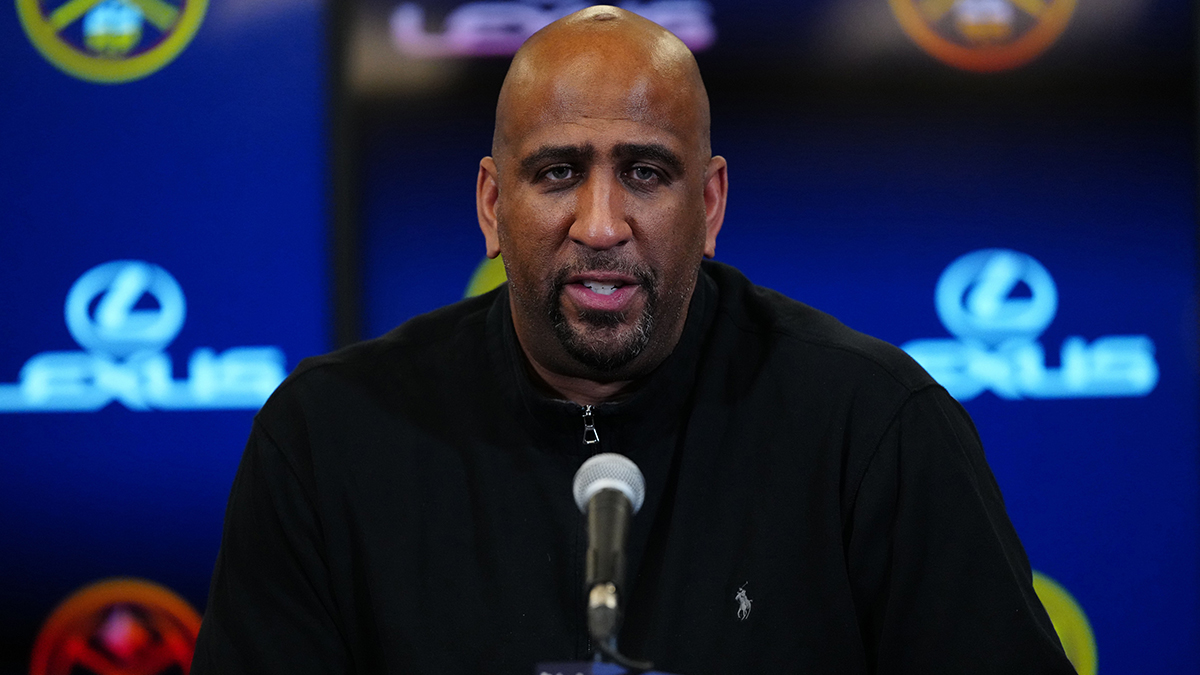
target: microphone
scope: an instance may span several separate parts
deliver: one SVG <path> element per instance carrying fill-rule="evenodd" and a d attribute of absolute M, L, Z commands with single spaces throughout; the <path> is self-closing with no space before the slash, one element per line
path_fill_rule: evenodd
<path fill-rule="evenodd" d="M 589 632 L 600 650 L 619 663 L 634 665 L 643 670 L 649 670 L 650 665 L 630 661 L 616 651 L 615 639 L 621 618 L 621 594 L 625 592 L 625 549 L 631 517 L 642 507 L 645 494 L 645 481 L 637 465 L 624 456 L 613 453 L 603 453 L 591 457 L 582 464 L 574 478 L 573 491 L 576 504 L 587 515 L 588 538 L 585 572 L 585 590 L 588 599 L 587 612 Z"/>

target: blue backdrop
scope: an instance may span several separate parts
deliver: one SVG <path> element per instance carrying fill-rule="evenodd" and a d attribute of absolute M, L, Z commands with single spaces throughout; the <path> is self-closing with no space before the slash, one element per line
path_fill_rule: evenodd
<path fill-rule="evenodd" d="M 908 348 L 959 395 L 974 418 L 1033 566 L 1072 593 L 1094 630 L 1100 673 L 1191 672 L 1200 661 L 1198 401 L 1193 46 L 1189 3 L 1165 0 L 1089 3 L 1047 0 L 1046 7 L 1074 7 L 1067 27 L 1026 64 L 985 74 L 954 66 L 900 25 L 904 0 L 640 2 L 638 8 L 674 25 L 697 48 L 714 107 L 713 148 L 729 160 L 732 196 L 716 256 L 743 269 L 752 279 L 833 314 L 849 325 Z M 303 357 L 330 349 L 325 36 L 318 0 L 210 1 L 192 39 L 156 69 L 125 83 L 98 84 L 69 73 L 52 56 L 122 47 L 120 13 L 112 9 L 101 29 L 72 23 L 60 34 L 66 47 L 39 50 L 18 19 L 18 9 L 50 14 L 65 2 L 18 0 L 0 13 L 3 149 L 0 188 L 0 514 L 0 672 L 25 672 L 33 639 L 48 613 L 77 587 L 110 576 L 141 576 L 169 586 L 202 611 L 228 489 L 254 412 L 266 389 Z M 379 335 L 407 318 L 460 298 L 484 254 L 472 200 L 477 163 L 490 146 L 492 110 L 509 51 L 527 28 L 574 5 L 557 3 L 358 0 L 347 31 L 347 99 L 359 127 L 364 338 Z M 1010 1 L 964 3 L 929 29 L 961 47 L 965 7 L 1018 10 Z M 165 34 L 147 24 L 130 57 L 163 49 Z M 1029 17 L 1017 13 L 1016 32 L 1031 30 Z M 183 12 L 197 1 L 169 0 Z"/>
<path fill-rule="evenodd" d="M 167 585 L 202 610 L 219 540 L 225 500 L 264 382 L 328 347 L 324 36 L 316 2 L 243 3 L 212 0 L 192 42 L 159 70 L 127 83 L 99 84 L 63 72 L 40 54 L 20 25 L 12 3 L 0 11 L 3 155 L 0 159 L 0 288 L 0 409 L 0 672 L 24 672 L 37 628 L 57 603 L 78 587 L 107 576 L 137 576 Z M 109 261 L 144 261 L 173 277 L 186 309 L 184 321 L 154 345 L 153 326 L 139 326 L 136 318 L 153 319 L 180 305 L 176 295 L 137 276 L 151 267 L 130 262 L 109 269 L 115 276 L 81 296 L 88 329 L 100 335 L 89 350 L 76 342 L 63 317 L 68 292 L 86 272 Z M 199 410 L 164 410 L 153 386 L 127 353 L 110 354 L 121 332 L 149 354 L 168 357 L 171 380 L 187 382 L 189 360 L 204 347 L 217 358 L 238 347 L 267 347 L 236 356 L 229 370 L 207 369 L 211 381 L 194 397 L 186 384 L 174 404 Z M 19 389 L 27 362 L 46 352 L 75 352 L 41 370 L 57 394 L 40 401 Z M 20 412 L 18 408 L 69 406 L 99 392 L 123 394 L 97 412 Z M 109 307 L 107 338 L 99 296 L 109 297 L 122 282 L 132 297 Z"/>

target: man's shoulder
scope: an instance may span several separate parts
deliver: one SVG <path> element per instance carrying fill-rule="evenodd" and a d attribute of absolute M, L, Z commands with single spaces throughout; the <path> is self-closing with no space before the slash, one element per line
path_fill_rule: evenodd
<path fill-rule="evenodd" d="M 374 395 L 399 391 L 411 391 L 418 382 L 445 381 L 458 373 L 478 370 L 485 357 L 488 315 L 501 289 L 464 300 L 412 318 L 382 336 L 353 344 L 329 353 L 303 359 L 278 388 L 264 410 L 277 406 L 287 406 L 349 394 Z"/>
<path fill-rule="evenodd" d="M 937 383 L 905 352 L 892 344 L 850 328 L 831 315 L 771 289 L 754 284 L 735 268 L 718 263 L 705 263 L 705 270 L 715 281 L 720 291 L 717 316 L 745 335 L 770 343 L 772 356 L 802 364 L 810 377 L 866 378 L 874 380 L 885 377 L 910 393 Z"/>
<path fill-rule="evenodd" d="M 326 354 L 305 359 L 297 366 L 289 379 L 304 377 L 310 372 L 325 369 L 365 370 L 376 373 L 382 367 L 401 364 L 472 344 L 474 338 L 482 338 L 485 333 L 484 325 L 498 290 L 487 294 L 462 300 L 410 319 L 383 335 L 376 338 L 359 342 Z"/>

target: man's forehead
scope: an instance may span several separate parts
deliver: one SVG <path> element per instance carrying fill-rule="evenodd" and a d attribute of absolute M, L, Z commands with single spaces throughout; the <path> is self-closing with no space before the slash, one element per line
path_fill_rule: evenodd
<path fill-rule="evenodd" d="M 521 116 L 515 119 L 517 126 L 537 127 L 552 125 L 571 125 L 598 126 L 606 123 L 625 126 L 638 125 L 659 129 L 674 134 L 679 133 L 681 126 L 685 126 L 691 116 L 686 108 L 676 105 L 676 101 L 661 87 L 655 87 L 644 78 L 628 82 L 598 81 L 588 83 L 560 81 L 546 91 L 544 97 L 528 97 Z"/>
<path fill-rule="evenodd" d="M 518 96 L 513 96 L 501 122 L 507 142 L 516 146 L 540 145 L 548 142 L 547 136 L 564 135 L 563 140 L 582 139 L 593 133 L 602 132 L 634 135 L 639 141 L 664 143 L 693 142 L 698 129 L 697 108 L 686 104 L 693 97 L 681 94 L 677 85 L 651 72 L 640 70 L 611 71 L 605 69 L 603 63 L 593 61 L 585 64 L 568 64 L 551 72 L 543 72 L 541 78 L 524 82 Z"/>
<path fill-rule="evenodd" d="M 593 7 L 553 23 L 530 39 L 519 51 L 506 78 L 498 106 L 494 155 L 513 153 L 518 145 L 541 144 L 548 129 L 581 133 L 603 127 L 611 131 L 616 123 L 632 123 L 640 134 L 652 130 L 676 138 L 680 143 L 708 151 L 707 97 L 694 60 L 684 44 L 660 26 L 613 7 Z"/>

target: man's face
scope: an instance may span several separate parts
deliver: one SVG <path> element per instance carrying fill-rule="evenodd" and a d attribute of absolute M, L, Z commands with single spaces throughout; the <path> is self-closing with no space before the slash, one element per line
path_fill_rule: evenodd
<path fill-rule="evenodd" d="M 639 363 L 656 365 L 673 347 L 683 324 L 701 258 L 712 249 L 716 233 L 707 227 L 705 189 L 709 161 L 693 108 L 666 84 L 642 73 L 624 79 L 587 62 L 521 97 L 504 130 L 504 153 L 497 152 L 496 247 L 504 258 L 518 335 L 529 354 L 552 371 L 579 377 L 624 379 L 637 374 Z"/>

